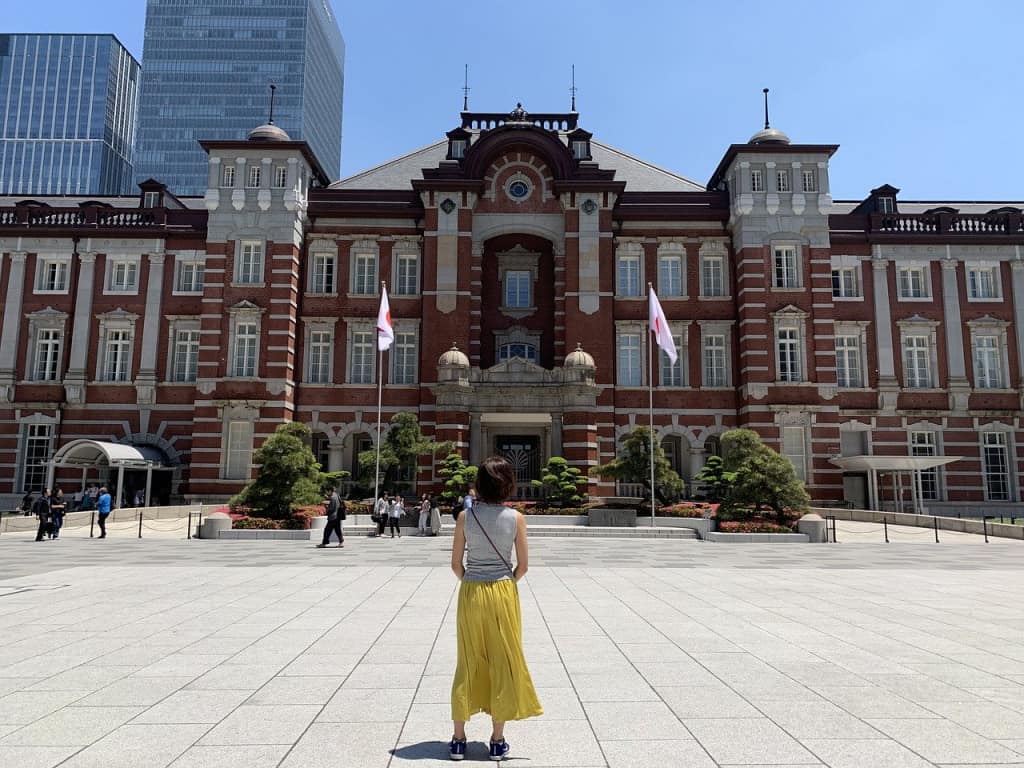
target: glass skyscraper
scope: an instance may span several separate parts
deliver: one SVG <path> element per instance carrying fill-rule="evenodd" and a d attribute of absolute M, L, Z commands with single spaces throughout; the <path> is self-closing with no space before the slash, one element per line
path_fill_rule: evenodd
<path fill-rule="evenodd" d="M 0 34 L 0 193 L 22 195 L 68 194 L 73 195 L 118 195 L 135 193 L 132 160 L 139 81 L 139 64 L 114 36 L 85 34 Z"/>
<path fill-rule="evenodd" d="M 270 82 L 276 85 L 274 122 L 294 139 L 307 141 L 326 172 L 336 179 L 340 174 L 344 56 L 344 41 L 328 0 L 148 0 L 146 19 L 138 140 L 135 153 L 136 177 L 140 180 L 151 177 L 165 183 L 175 195 L 198 195 L 206 192 L 208 173 L 207 157 L 198 140 L 243 140 L 251 129 L 268 121 Z"/>

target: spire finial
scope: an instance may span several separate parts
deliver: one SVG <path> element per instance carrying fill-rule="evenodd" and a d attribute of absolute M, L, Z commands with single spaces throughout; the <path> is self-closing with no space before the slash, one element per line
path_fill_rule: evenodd
<path fill-rule="evenodd" d="M 764 100 L 764 108 L 765 120 L 764 129 L 769 129 L 770 127 L 769 119 L 768 102 L 768 98 L 769 88 L 765 87 L 767 88 L 763 88 Z"/>
<path fill-rule="evenodd" d="M 577 89 L 575 85 L 575 67 L 573 63 L 571 66 L 571 85 L 570 89 L 571 97 L 571 111 L 576 113 L 576 95 Z"/>
<path fill-rule="evenodd" d="M 274 109 L 274 105 L 276 86 L 272 81 L 269 85 L 270 91 L 270 112 L 269 116 L 268 125 L 273 125 L 274 123 L 273 117 Z"/>
<path fill-rule="evenodd" d="M 468 83 L 468 64 L 464 64 L 464 84 L 463 89 L 464 95 L 463 112 L 468 111 L 468 94 L 470 90 Z"/>

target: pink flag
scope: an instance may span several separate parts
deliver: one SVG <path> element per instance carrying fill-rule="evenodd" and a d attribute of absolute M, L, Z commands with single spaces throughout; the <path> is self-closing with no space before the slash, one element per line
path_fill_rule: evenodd
<path fill-rule="evenodd" d="M 382 285 L 382 291 L 380 307 L 378 315 L 376 328 L 377 330 L 378 350 L 385 351 L 389 349 L 395 339 L 386 287 Z"/>
<path fill-rule="evenodd" d="M 655 339 L 658 345 L 666 354 L 674 365 L 678 356 L 673 337 L 661 305 L 652 287 L 649 290 L 649 323 L 651 332 L 654 333 Z"/>

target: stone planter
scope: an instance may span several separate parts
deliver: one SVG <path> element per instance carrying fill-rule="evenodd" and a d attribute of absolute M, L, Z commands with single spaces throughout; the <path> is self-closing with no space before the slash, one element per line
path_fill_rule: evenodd
<path fill-rule="evenodd" d="M 219 538 L 221 532 L 231 531 L 232 521 L 229 515 L 222 513 L 216 512 L 208 515 L 204 518 L 200 530 L 200 538 L 205 539 L 215 539 Z"/>
<path fill-rule="evenodd" d="M 657 527 L 678 528 L 689 528 L 695 531 L 701 539 L 706 539 L 708 534 L 717 530 L 717 521 L 713 518 L 655 517 L 655 524 Z M 640 517 L 639 521 L 639 525 L 645 525 L 645 520 L 649 523 L 649 518 Z"/>
<path fill-rule="evenodd" d="M 791 534 L 779 533 L 732 533 L 712 532 L 707 534 L 706 540 L 713 542 L 728 543 L 809 543 L 809 537 L 805 534 L 795 533 Z"/>
<path fill-rule="evenodd" d="M 589 509 L 588 518 L 588 525 L 600 527 L 637 527 L 637 512 L 635 508 L 602 508 Z"/>

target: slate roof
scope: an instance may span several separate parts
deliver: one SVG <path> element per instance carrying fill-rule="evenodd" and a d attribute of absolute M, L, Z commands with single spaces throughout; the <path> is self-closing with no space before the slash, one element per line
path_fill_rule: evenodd
<path fill-rule="evenodd" d="M 704 192 L 706 187 L 696 182 L 646 162 L 627 153 L 591 139 L 592 158 L 603 169 L 612 169 L 616 170 L 615 181 L 627 181 L 627 191 L 670 192 Z M 330 184 L 330 189 L 411 189 L 411 180 L 422 178 L 422 169 L 436 167 L 447 155 L 447 140 L 442 140 L 403 156 Z"/>

